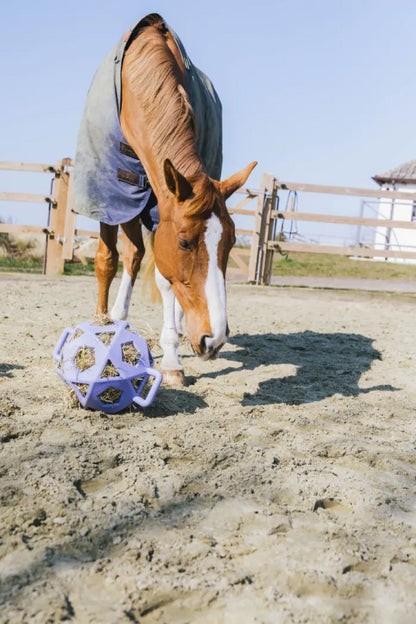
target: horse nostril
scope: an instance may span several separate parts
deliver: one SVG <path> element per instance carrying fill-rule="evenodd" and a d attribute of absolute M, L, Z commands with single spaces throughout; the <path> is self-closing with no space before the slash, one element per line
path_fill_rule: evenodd
<path fill-rule="evenodd" d="M 206 353 L 207 349 L 207 339 L 211 337 L 211 336 L 205 334 L 203 335 L 202 335 L 199 341 L 199 345 L 201 353 L 204 354 Z"/>

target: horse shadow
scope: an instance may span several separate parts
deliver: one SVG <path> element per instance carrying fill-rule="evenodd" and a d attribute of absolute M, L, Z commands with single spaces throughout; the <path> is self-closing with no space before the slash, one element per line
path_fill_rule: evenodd
<path fill-rule="evenodd" d="M 145 413 L 146 417 L 151 418 L 163 418 L 173 416 L 181 413 L 192 414 L 198 410 L 207 407 L 207 402 L 201 397 L 187 390 L 182 390 L 176 387 L 174 392 L 162 385 L 158 392 L 157 399 L 153 404 L 146 408 Z"/>
<path fill-rule="evenodd" d="M 374 361 L 382 359 L 380 352 L 373 347 L 373 339 L 359 334 L 341 333 L 321 333 L 310 331 L 283 335 L 269 333 L 256 335 L 242 334 L 231 337 L 229 342 L 238 347 L 236 351 L 226 351 L 220 356 L 230 361 L 241 362 L 241 368 L 230 367 L 203 376 L 215 377 L 240 370 L 247 371 L 247 375 L 261 366 L 291 365 L 296 367 L 296 373 L 285 376 L 276 376 L 271 372 L 263 371 L 268 378 L 260 382 L 256 391 L 244 393 L 242 405 L 263 405 L 279 403 L 297 405 L 319 401 L 337 394 L 347 397 L 354 397 L 374 391 L 395 391 L 399 389 L 387 384 L 364 388 L 359 386 L 361 376 L 370 369 Z"/>

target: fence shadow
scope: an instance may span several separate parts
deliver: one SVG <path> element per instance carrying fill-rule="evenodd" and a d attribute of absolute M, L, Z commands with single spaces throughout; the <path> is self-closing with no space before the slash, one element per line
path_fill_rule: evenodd
<path fill-rule="evenodd" d="M 12 364 L 4 363 L 0 362 L 0 378 L 11 378 L 13 375 L 12 371 L 15 370 L 20 370 L 24 368 L 23 366 L 16 364 Z"/>
<path fill-rule="evenodd" d="M 359 386 L 361 376 L 370 369 L 374 360 L 381 360 L 381 353 L 373 347 L 373 340 L 360 334 L 338 333 L 321 333 L 306 331 L 285 335 L 268 333 L 254 335 L 242 334 L 231 337 L 230 343 L 238 347 L 237 351 L 222 352 L 222 358 L 241 363 L 241 370 L 254 371 L 260 366 L 293 365 L 297 369 L 295 373 L 287 376 L 274 376 L 272 371 L 267 379 L 260 381 L 257 392 L 245 394 L 241 405 L 252 405 L 282 403 L 297 405 L 319 401 L 337 394 L 353 397 L 376 390 L 393 391 L 398 389 L 388 384 L 365 388 Z M 206 377 L 214 377 L 235 371 L 232 367 L 213 373 L 207 373 Z"/>

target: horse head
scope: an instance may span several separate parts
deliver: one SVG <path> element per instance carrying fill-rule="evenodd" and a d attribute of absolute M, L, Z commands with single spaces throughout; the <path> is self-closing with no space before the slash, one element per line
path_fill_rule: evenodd
<path fill-rule="evenodd" d="M 225 276 L 228 257 L 235 240 L 235 227 L 225 205 L 227 198 L 245 183 L 256 162 L 220 183 L 203 173 L 190 177 L 183 176 L 168 159 L 164 161 L 164 173 L 167 190 L 163 200 L 159 202 L 160 222 L 155 235 L 154 250 L 156 266 L 164 278 L 168 280 L 178 301 L 184 310 L 187 328 L 195 353 L 205 360 L 214 358 L 227 339 L 229 332 L 227 318 Z"/>

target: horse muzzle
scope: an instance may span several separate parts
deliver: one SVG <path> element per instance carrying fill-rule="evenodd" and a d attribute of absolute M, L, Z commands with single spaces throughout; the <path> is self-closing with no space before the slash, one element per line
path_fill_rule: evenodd
<path fill-rule="evenodd" d="M 219 337 L 215 337 L 211 335 L 204 334 L 200 337 L 198 347 L 197 353 L 204 361 L 209 360 L 216 359 L 220 350 L 226 342 L 228 337 L 229 332 L 227 327 L 227 331 L 226 335 Z"/>
<path fill-rule="evenodd" d="M 189 313 L 186 317 L 186 325 L 193 349 L 196 355 L 203 360 L 215 359 L 223 346 L 227 341 L 229 334 L 228 322 L 222 327 L 218 328 L 216 331 L 211 329 L 209 322 L 198 322 L 199 318 Z"/>

